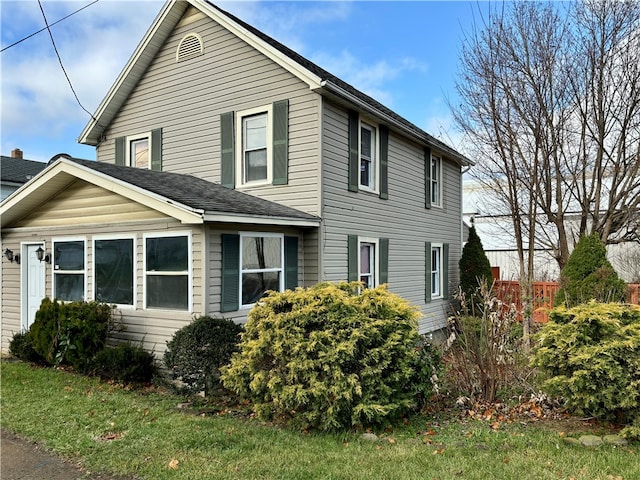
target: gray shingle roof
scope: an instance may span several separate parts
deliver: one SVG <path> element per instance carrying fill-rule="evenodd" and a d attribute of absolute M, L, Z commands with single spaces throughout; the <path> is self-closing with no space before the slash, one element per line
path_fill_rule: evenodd
<path fill-rule="evenodd" d="M 0 156 L 0 177 L 3 182 L 9 182 L 23 184 L 35 176 L 47 166 L 46 163 L 30 160 L 22 159 L 6 156 Z"/>
<path fill-rule="evenodd" d="M 222 9 L 208 0 L 206 0 L 208 4 L 246 29 L 259 38 L 319 77 L 323 80 L 331 82 L 355 97 L 391 118 L 418 136 L 428 140 L 428 142 L 442 150 L 452 155 L 459 160 L 464 159 L 463 163 L 472 163 L 469 159 L 465 158 L 461 153 L 429 134 L 417 126 L 371 97 L 367 95 L 341 79 L 264 33 L 230 13 Z"/>
<path fill-rule="evenodd" d="M 206 213 L 222 213 L 253 216 L 287 218 L 301 220 L 320 221 L 318 217 L 301 211 L 211 182 L 190 175 L 167 172 L 160 172 L 68 157 L 63 156 L 74 162 L 111 177 L 161 196 L 175 202 L 197 210 L 202 210 Z"/>

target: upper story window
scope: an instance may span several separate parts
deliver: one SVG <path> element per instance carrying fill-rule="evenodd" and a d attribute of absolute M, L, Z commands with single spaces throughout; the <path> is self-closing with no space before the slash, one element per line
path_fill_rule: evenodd
<path fill-rule="evenodd" d="M 146 134 L 127 138 L 127 165 L 132 167 L 141 168 L 150 168 L 150 134 Z"/>
<path fill-rule="evenodd" d="M 361 190 L 377 193 L 381 199 L 389 199 L 388 185 L 389 181 L 388 175 L 389 155 L 389 128 L 382 124 L 376 125 L 371 122 L 361 121 L 359 113 L 354 111 L 348 111 L 348 133 L 347 137 L 348 145 L 348 190 L 354 192 Z"/>
<path fill-rule="evenodd" d="M 85 239 L 53 239 L 53 257 L 52 261 L 53 265 L 53 296 L 63 301 L 83 301 L 86 296 L 85 280 L 86 270 L 85 266 L 86 264 Z"/>
<path fill-rule="evenodd" d="M 431 159 L 430 185 L 431 197 L 431 206 L 442 206 L 442 165 L 441 158 L 436 156 L 432 156 Z"/>
<path fill-rule="evenodd" d="M 120 165 L 162 171 L 162 128 L 158 128 L 147 132 L 133 135 L 117 137 L 115 139 L 115 164 Z"/>
<path fill-rule="evenodd" d="M 377 148 L 376 133 L 376 129 L 372 126 L 365 123 L 361 123 L 360 130 L 360 175 L 359 186 L 366 189 L 377 190 L 376 181 L 377 157 L 376 152 Z"/>
<path fill-rule="evenodd" d="M 236 173 L 236 186 L 263 184 L 271 183 L 273 178 L 273 136 L 272 117 L 273 113 L 272 105 L 239 112 L 236 115 L 236 126 L 235 130 L 239 133 L 236 137 Z"/>

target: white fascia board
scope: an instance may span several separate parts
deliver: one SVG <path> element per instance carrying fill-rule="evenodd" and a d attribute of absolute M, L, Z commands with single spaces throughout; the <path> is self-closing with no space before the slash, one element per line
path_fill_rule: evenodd
<path fill-rule="evenodd" d="M 321 87 L 322 78 L 310 71 L 258 37 L 231 19 L 227 17 L 206 1 L 200 0 L 188 0 L 195 7 L 203 11 L 212 19 L 229 31 L 259 51 L 304 82 L 308 84 L 311 91 Z"/>
<path fill-rule="evenodd" d="M 66 159 L 62 158 L 44 170 L 0 205 L 0 216 L 8 215 L 9 220 L 13 219 L 10 211 L 16 211 L 22 202 L 28 202 L 29 198 L 41 196 L 43 201 L 55 194 L 59 190 L 47 188 L 47 184 L 55 182 L 56 177 L 69 176 L 69 183 L 74 179 L 82 180 L 141 204 L 187 224 L 203 224 L 203 211 L 173 201 L 167 198 L 130 184 Z"/>
<path fill-rule="evenodd" d="M 187 2 L 177 2 L 173 0 L 167 0 L 120 74 L 100 104 L 92 118 L 80 134 L 77 140 L 78 143 L 96 146 L 101 141 L 95 129 L 102 129 L 110 124 L 115 115 L 156 55 L 175 26 L 179 21 L 187 7 Z"/>
<path fill-rule="evenodd" d="M 309 220 L 284 217 L 269 217 L 222 213 L 208 212 L 204 214 L 204 222 L 231 223 L 248 224 L 271 225 L 283 226 L 306 227 L 320 227 L 321 219 L 313 220 Z"/>

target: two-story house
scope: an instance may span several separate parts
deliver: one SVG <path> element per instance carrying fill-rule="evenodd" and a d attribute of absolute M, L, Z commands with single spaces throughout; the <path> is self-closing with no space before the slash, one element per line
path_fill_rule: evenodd
<path fill-rule="evenodd" d="M 457 266 L 461 251 L 461 170 L 471 161 L 379 103 L 263 33 L 205 0 L 167 1 L 80 137 L 80 142 L 97 147 L 97 162 L 56 156 L 42 173 L 1 204 L 2 226 L 2 257 L 2 346 L 5 351 L 12 334 L 29 325 L 43 295 L 65 300 L 93 299 L 114 304 L 127 328 L 122 336 L 143 343 L 145 347 L 160 354 L 173 333 L 199 315 L 220 315 L 241 322 L 265 291 L 312 285 L 321 281 L 360 280 L 368 287 L 384 283 L 422 310 L 421 333 L 444 328 L 450 287 L 458 284 Z"/>

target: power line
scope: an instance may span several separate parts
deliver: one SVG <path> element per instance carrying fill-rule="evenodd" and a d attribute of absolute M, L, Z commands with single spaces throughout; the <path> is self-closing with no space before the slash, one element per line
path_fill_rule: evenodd
<path fill-rule="evenodd" d="M 32 37 L 45 30 L 49 27 L 57 24 L 86 8 L 98 2 L 100 0 L 94 0 L 94 1 L 69 14 L 53 23 L 47 27 L 41 29 L 17 41 L 12 44 L 1 49 L 0 53 L 5 51 Z"/>
<path fill-rule="evenodd" d="M 79 106 L 98 124 L 98 121 L 91 112 L 86 109 L 81 103 L 77 95 L 70 79 L 65 69 L 57 48 L 49 25 L 42 5 L 41 0 L 37 0 L 45 22 L 46 28 L 48 32 L 55 52 L 62 70 L 66 78 L 72 92 Z"/>

